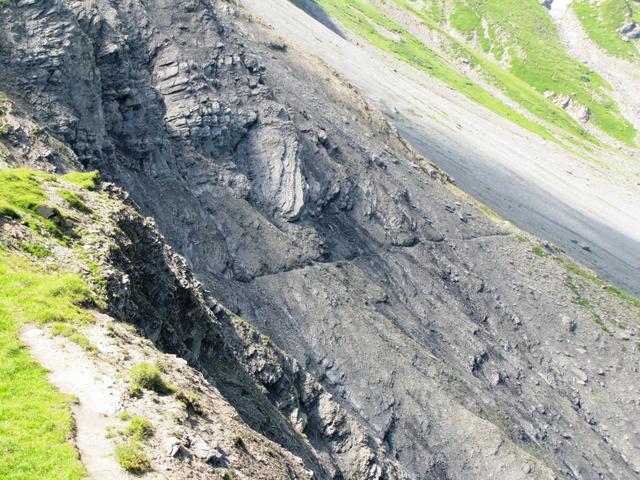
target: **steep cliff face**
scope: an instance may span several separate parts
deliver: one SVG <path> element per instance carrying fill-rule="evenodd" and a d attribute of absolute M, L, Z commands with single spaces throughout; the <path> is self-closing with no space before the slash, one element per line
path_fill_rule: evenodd
<path fill-rule="evenodd" d="M 144 213 L 154 217 L 161 232 L 221 305 L 185 288 L 180 274 L 173 284 L 159 280 L 157 260 L 178 261 L 158 252 L 161 244 L 122 217 L 128 254 L 117 260 L 143 292 L 132 290 L 115 312 L 139 324 L 159 346 L 180 355 L 215 380 L 216 387 L 233 401 L 248 423 L 304 459 L 320 475 L 348 478 L 635 478 L 640 469 L 640 418 L 633 385 L 638 383 L 637 304 L 570 263 L 562 253 L 487 217 L 424 159 L 417 156 L 354 90 L 319 62 L 288 46 L 233 4 L 222 0 L 125 2 L 40 0 L 11 2 L 0 8 L 0 86 L 13 104 L 12 130 L 1 138 L 6 163 L 64 169 L 73 164 L 94 168 L 126 190 Z M 34 119 L 47 128 L 40 136 L 70 148 L 76 157 L 64 162 L 53 148 L 40 147 L 25 157 L 20 116 Z M 234 317 L 239 314 L 272 339 L 264 344 L 256 333 Z M 292 427 L 268 425 L 278 411 L 290 419 Z M 310 444 L 303 443 L 292 431 L 306 432 Z M 211 327 L 212 310 L 221 326 Z"/>
<path fill-rule="evenodd" d="M 379 442 L 294 360 L 247 323 L 224 309 L 192 276 L 183 257 L 176 254 L 157 231 L 152 219 L 140 216 L 119 189 L 110 184 L 100 185 L 95 172 L 58 176 L 27 169 L 1 169 L 0 174 L 0 276 L 3 297 L 24 296 L 16 305 L 3 298 L 2 357 L 6 371 L 1 388 L 32 399 L 35 408 L 64 404 L 65 398 L 52 399 L 20 387 L 30 374 L 19 366 L 5 346 L 14 329 L 40 362 L 54 373 L 49 379 L 65 393 L 75 395 L 74 427 L 66 429 L 72 457 L 51 454 L 51 450 L 65 442 L 65 435 L 39 442 L 35 426 L 27 426 L 5 394 L 0 402 L 5 418 L 1 434 L 3 478 L 84 478 L 76 467 L 66 474 L 62 467 L 80 464 L 75 447 L 90 478 L 128 478 L 113 456 L 131 473 L 147 473 L 149 478 L 164 478 L 167 471 L 176 479 L 233 478 L 307 479 L 314 478 L 409 478 L 398 464 L 387 457 Z M 133 379 L 133 370 L 141 365 L 158 372 L 156 388 Z M 133 464 L 122 460 L 113 444 L 130 446 L 142 459 Z M 136 435 L 121 422 L 131 419 L 133 411 L 146 430 Z M 36 451 L 53 456 L 52 462 L 42 462 Z M 59 425 L 60 415 L 51 414 L 51 425 Z"/>

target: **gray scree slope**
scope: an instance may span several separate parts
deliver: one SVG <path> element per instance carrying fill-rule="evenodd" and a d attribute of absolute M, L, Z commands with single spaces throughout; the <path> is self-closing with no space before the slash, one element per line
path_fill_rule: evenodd
<path fill-rule="evenodd" d="M 531 242 L 492 222 L 447 183 L 440 172 L 415 154 L 370 105 L 322 63 L 283 43 L 231 2 L 206 0 L 172 1 L 20 0 L 0 9 L 0 84 L 9 97 L 76 153 L 79 160 L 125 188 L 145 213 L 154 216 L 165 238 L 186 258 L 199 279 L 224 304 L 253 323 L 319 381 L 350 414 L 415 479 L 519 478 L 632 479 L 640 472 L 640 420 L 636 388 L 640 380 L 635 332 L 638 311 L 598 288 L 581 287 L 594 306 L 580 307 L 550 244 L 545 258 L 533 255 Z M 187 315 L 173 337 L 165 330 L 162 344 L 179 344 L 180 353 L 199 352 L 208 330 Z M 8 163 L 66 167 L 55 148 L 45 154 L 8 158 Z M 400 470 L 375 468 L 363 473 L 349 472 L 348 465 L 334 478 L 404 478 Z M 593 321 L 592 307 L 606 303 L 610 336 Z M 309 438 L 331 434 L 331 428 L 309 426 Z M 341 438 L 334 435 L 331 455 L 340 459 Z M 192 361 L 202 369 L 213 368 L 205 356 Z M 197 341 L 188 336 L 189 329 L 198 329 Z"/>
<path fill-rule="evenodd" d="M 598 271 L 602 276 L 632 292 L 640 295 L 640 193 L 633 175 L 615 174 L 616 168 L 610 169 L 587 163 L 552 142 L 544 140 L 480 106 L 438 81 L 362 42 L 354 42 L 334 32 L 328 20 L 317 22 L 287 0 L 241 0 L 244 5 L 275 28 L 278 33 L 318 56 L 342 74 L 379 108 L 420 153 L 428 157 L 455 179 L 459 186 L 520 227 L 558 243 L 576 258 Z M 626 160 L 612 152 L 602 152 L 601 163 L 615 165 L 624 164 Z M 590 245 L 588 253 L 579 245 Z M 638 160 L 631 168 L 638 171 Z"/>

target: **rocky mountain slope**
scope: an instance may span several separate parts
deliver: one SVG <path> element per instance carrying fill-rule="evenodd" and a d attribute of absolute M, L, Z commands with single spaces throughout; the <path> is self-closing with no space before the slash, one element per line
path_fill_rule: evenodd
<path fill-rule="evenodd" d="M 249 461 L 225 433 L 219 447 L 235 469 L 249 478 L 303 478 L 310 469 L 317 478 L 521 478 L 632 479 L 640 473 L 640 419 L 637 400 L 639 302 L 572 262 L 558 247 L 520 232 L 459 191 L 442 172 L 414 152 L 367 100 L 326 65 L 281 39 L 235 3 L 219 0 L 165 1 L 16 0 L 0 7 L 0 84 L 4 95 L 1 140 L 3 164 L 59 172 L 91 168 L 129 193 L 132 204 L 117 203 L 99 222 L 85 217 L 82 224 L 112 225 L 92 239 L 105 247 L 106 307 L 113 317 L 133 324 L 161 350 L 189 362 L 167 361 L 167 371 L 179 388 L 203 388 L 205 397 L 226 406 L 212 424 L 248 434 L 247 450 L 259 449 Z M 185 475 L 227 474 L 205 463 L 206 457 L 181 464 L 154 460 L 157 473 L 165 463 Z M 125 369 L 144 355 L 167 358 L 140 345 L 131 361 L 99 349 L 98 362 L 113 361 Z M 188 437 L 195 429 L 209 447 L 217 434 L 209 422 L 189 417 Z M 163 238 L 133 208 L 153 217 Z M 27 231 L 5 215 L 8 231 Z M 256 474 L 260 457 L 270 466 Z M 273 461 L 264 445 L 280 452 Z M 123 334 L 125 346 L 140 341 Z M 47 212 L 26 211 L 29 219 Z"/>
<path fill-rule="evenodd" d="M 477 24 L 509 22 L 510 36 L 493 40 L 522 56 L 518 62 L 529 66 L 522 72 L 497 62 L 492 50 L 485 52 L 474 42 L 459 39 L 462 32 L 445 22 L 441 25 L 433 19 L 441 18 L 424 5 L 442 2 L 312 1 L 242 0 L 257 18 L 288 41 L 303 46 L 342 74 L 376 105 L 411 144 L 455 179 L 458 186 L 522 228 L 553 241 L 609 280 L 636 294 L 640 293 L 640 228 L 640 198 L 637 187 L 640 173 L 639 151 L 623 144 L 612 149 L 611 140 L 573 135 L 554 121 L 568 117 L 544 109 L 559 109 L 553 103 L 554 95 L 545 98 L 544 93 L 574 90 L 576 81 L 585 89 L 578 69 L 589 69 L 612 84 L 603 91 L 617 99 L 630 122 L 637 122 L 634 88 L 639 68 L 626 65 L 626 60 L 610 57 L 589 40 L 586 33 L 571 43 L 563 44 L 565 22 L 552 22 L 562 11 L 572 14 L 566 3 L 553 2 L 551 12 L 535 2 L 457 2 L 455 8 L 468 13 Z M 588 58 L 576 52 L 575 43 L 590 53 Z M 541 88 L 536 93 L 522 81 L 531 81 Z M 384 32 L 402 32 L 401 37 L 383 36 Z M 528 105 L 529 111 L 518 106 L 517 98 Z M 575 104 L 563 94 L 566 107 Z M 588 123 L 584 128 L 601 137 Z M 477 12 L 468 6 L 481 4 Z M 561 57 L 559 64 L 548 60 Z"/>
<path fill-rule="evenodd" d="M 91 478 L 128 478 L 113 456 L 132 473 L 147 474 L 149 478 L 325 478 L 343 475 L 349 478 L 406 477 L 401 468 L 387 458 L 373 437 L 290 357 L 241 319 L 230 313 L 193 279 L 182 258 L 174 253 L 155 229 L 152 219 L 140 217 L 121 191 L 109 183 L 99 188 L 92 175 L 72 174 L 62 177 L 24 169 L 0 170 L 2 217 L 0 271 L 3 298 L 14 294 L 6 285 L 20 284 L 17 303 L 3 306 L 36 359 L 53 372 L 52 381 L 65 393 L 74 395 L 75 439 L 83 464 Z M 4 438 L 15 428 L 15 417 L 34 392 L 27 389 L 2 408 L 8 428 L 2 431 L 2 461 L 2 478 L 80 478 L 75 472 L 63 474 L 64 456 L 22 471 L 20 462 L 29 461 L 29 453 L 46 455 L 51 445 L 32 445 L 47 423 L 19 431 L 27 439 Z M 1 390 L 13 391 L 21 373 L 11 366 L 11 355 L 4 358 L 12 372 Z M 51 289 L 42 294 L 40 286 L 27 276 L 38 275 Z M 48 305 L 45 310 L 26 303 L 26 296 Z M 52 400 L 37 398 L 33 406 L 51 407 Z M 39 201 L 26 204 L 27 193 Z M 126 447 L 129 457 L 118 452 Z"/>

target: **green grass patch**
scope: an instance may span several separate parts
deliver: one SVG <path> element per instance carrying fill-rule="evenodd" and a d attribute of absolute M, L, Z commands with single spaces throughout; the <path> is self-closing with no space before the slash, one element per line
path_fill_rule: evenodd
<path fill-rule="evenodd" d="M 36 215 L 36 208 L 45 203 L 46 199 L 44 191 L 41 185 L 41 182 L 52 177 L 46 174 L 26 169 L 17 168 L 0 170 L 0 211 L 9 210 L 15 212 L 15 215 L 8 215 L 14 218 L 20 218 L 21 215 L 26 213 Z"/>
<path fill-rule="evenodd" d="M 0 170 L 0 214 L 10 219 L 19 219 L 32 230 L 37 233 L 47 232 L 59 240 L 65 240 L 71 232 L 61 226 L 62 216 L 59 212 L 55 212 L 55 218 L 45 218 L 38 213 L 39 207 L 45 207 L 47 200 L 42 184 L 46 181 L 55 181 L 55 176 L 46 173 L 28 169 L 14 168 Z"/>
<path fill-rule="evenodd" d="M 21 242 L 17 245 L 21 250 L 39 259 L 50 257 L 52 254 L 51 250 L 39 243 L 27 242 Z"/>
<path fill-rule="evenodd" d="M 605 287 L 605 291 L 635 306 L 640 308 L 640 299 L 633 296 L 622 291 L 616 287 L 609 285 Z"/>
<path fill-rule="evenodd" d="M 566 271 L 574 274 L 599 286 L 605 285 L 603 284 L 605 283 L 592 273 L 582 268 L 578 265 L 569 261 L 558 258 L 558 261 L 563 267 Z"/>
<path fill-rule="evenodd" d="M 411 0 L 394 0 L 397 4 L 414 13 L 428 28 L 438 30 L 447 43 L 448 53 L 459 58 L 464 58 L 474 66 L 479 67 L 484 77 L 522 107 L 536 116 L 572 134 L 595 143 L 600 143 L 591 136 L 569 115 L 544 96 L 546 91 L 568 96 L 591 110 L 591 121 L 609 136 L 630 145 L 634 143 L 636 132 L 633 126 L 621 113 L 611 94 L 612 88 L 601 76 L 572 57 L 561 42 L 555 24 L 537 0 L 456 0 L 448 3 L 446 9 L 444 0 L 427 0 L 418 4 Z M 447 32 L 450 24 L 461 33 L 465 41 L 461 42 Z M 449 12 L 444 21 L 442 12 Z"/>
<path fill-rule="evenodd" d="M 375 7 L 360 0 L 317 0 L 330 14 L 351 30 L 375 46 L 394 55 L 398 58 L 437 78 L 474 101 L 503 117 L 542 137 L 555 142 L 559 142 L 546 128 L 503 103 L 486 90 L 448 65 L 446 61 L 416 37 L 394 22 L 388 19 Z M 553 107 L 549 107 L 569 125 L 573 123 L 572 133 L 587 135 L 563 110 Z M 400 36 L 401 41 L 396 41 L 383 34 L 376 25 Z"/>
<path fill-rule="evenodd" d="M 198 394 L 193 391 L 178 391 L 176 394 L 176 399 L 182 402 L 187 408 L 191 409 L 195 413 L 200 415 L 206 413 L 202 405 L 199 400 Z"/>
<path fill-rule="evenodd" d="M 11 125 L 8 123 L 4 121 L 0 120 L 0 137 L 3 137 L 9 134 L 12 130 Z"/>
<path fill-rule="evenodd" d="M 640 60 L 640 51 L 638 47 L 640 43 L 636 40 L 624 41 L 618 30 L 632 20 L 640 24 L 640 5 L 628 0 L 603 0 L 597 3 L 590 0 L 575 0 L 571 5 L 588 35 L 593 42 L 609 54 L 636 62 Z"/>
<path fill-rule="evenodd" d="M 40 270 L 27 260 L 0 250 L 0 478 L 10 480 L 40 480 L 61 479 L 70 480 L 83 478 L 85 473 L 77 452 L 68 440 L 72 434 L 72 423 L 69 397 L 61 394 L 47 382 L 47 372 L 32 357 L 17 337 L 22 324 L 33 321 L 42 324 L 56 322 L 90 322 L 92 317 L 81 305 L 91 301 L 91 295 L 82 279 L 74 275 L 62 274 L 51 274 Z"/>
<path fill-rule="evenodd" d="M 68 182 L 79 186 L 88 190 L 95 191 L 98 187 L 101 181 L 100 176 L 98 171 L 91 171 L 87 172 L 71 172 L 61 176 L 62 179 Z"/>
<path fill-rule="evenodd" d="M 89 352 L 93 352 L 97 351 L 96 347 L 82 334 L 79 331 L 76 325 L 62 322 L 54 322 L 51 327 L 51 331 L 53 335 L 65 337 L 85 350 Z"/>
<path fill-rule="evenodd" d="M 93 211 L 88 207 L 82 198 L 77 194 L 69 190 L 61 189 L 57 191 L 58 195 L 66 201 L 69 205 L 71 207 L 83 213 L 89 214 Z"/>
<path fill-rule="evenodd" d="M 449 65 L 451 58 L 464 59 L 479 69 L 485 78 L 531 114 L 562 129 L 570 134 L 594 144 L 602 144 L 566 112 L 544 96 L 545 91 L 551 91 L 558 95 L 566 95 L 590 109 L 592 122 L 611 137 L 630 145 L 634 144 L 636 132 L 633 126 L 621 113 L 617 104 L 610 95 L 611 87 L 602 77 L 570 56 L 560 41 L 555 26 L 543 8 L 534 0 L 456 0 L 453 9 L 442 0 L 393 0 L 396 4 L 413 13 L 425 27 L 438 31 L 444 40 L 444 58 L 430 48 L 395 22 L 386 17 L 375 6 L 360 0 L 318 0 L 319 4 L 346 27 L 379 48 L 388 52 L 441 80 L 483 106 L 546 139 L 565 145 L 542 125 L 517 112 Z M 451 24 L 468 39 L 462 42 L 447 32 Z M 384 34 L 380 28 L 396 34 L 401 40 L 397 41 Z M 504 61 L 505 65 L 499 65 L 496 61 Z"/>
<path fill-rule="evenodd" d="M 545 257 L 547 256 L 547 252 L 544 249 L 544 248 L 539 245 L 534 245 L 532 248 L 533 253 L 538 256 L 541 257 Z"/>
<path fill-rule="evenodd" d="M 584 307 L 590 306 L 590 302 L 587 298 L 581 297 L 577 300 L 577 304 Z"/>
<path fill-rule="evenodd" d="M 142 362 L 132 367 L 129 373 L 130 383 L 131 381 L 130 391 L 135 396 L 141 395 L 144 390 L 150 390 L 162 395 L 173 393 L 177 390 L 164 380 L 161 370 L 158 366 L 146 362 Z"/>
<path fill-rule="evenodd" d="M 490 208 L 484 204 L 482 203 L 478 203 L 477 206 L 480 211 L 488 218 L 492 220 L 497 223 L 503 223 L 505 220 L 500 215 Z"/>
<path fill-rule="evenodd" d="M 121 411 L 117 416 L 117 418 L 123 421 L 127 421 L 131 419 L 132 417 L 130 413 L 126 411 Z"/>
<path fill-rule="evenodd" d="M 575 283 L 574 278 L 568 275 L 565 281 L 565 284 L 569 290 L 573 293 L 578 296 L 580 296 L 580 290 L 579 286 Z"/>
<path fill-rule="evenodd" d="M 116 458 L 121 466 L 127 471 L 133 474 L 141 475 L 150 471 L 151 469 L 151 463 L 149 458 L 138 441 L 131 441 L 116 446 L 115 452 Z"/>
<path fill-rule="evenodd" d="M 632 295 L 625 293 L 615 286 L 609 285 L 594 274 L 574 263 L 563 259 L 560 257 L 556 257 L 556 261 L 569 273 L 575 274 L 578 277 L 588 281 L 601 288 L 606 292 L 622 300 L 635 307 L 640 308 L 640 299 Z"/>
<path fill-rule="evenodd" d="M 131 438 L 136 441 L 141 441 L 150 438 L 154 433 L 154 429 L 153 425 L 150 420 L 144 417 L 140 416 L 133 416 L 129 424 L 124 431 L 125 435 Z"/>

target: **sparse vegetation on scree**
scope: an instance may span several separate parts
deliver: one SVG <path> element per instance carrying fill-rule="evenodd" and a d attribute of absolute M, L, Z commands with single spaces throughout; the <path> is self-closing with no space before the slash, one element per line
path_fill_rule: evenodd
<path fill-rule="evenodd" d="M 154 391 L 161 395 L 175 393 L 176 389 L 164 380 L 161 369 L 158 366 L 143 362 L 132 367 L 129 374 L 131 383 L 130 393 L 135 396 L 141 396 L 144 390 Z"/>
<path fill-rule="evenodd" d="M 17 252 L 0 245 L 0 476 L 3 480 L 78 479 L 85 477 L 84 469 L 73 446 L 68 441 L 72 432 L 70 404 L 74 400 L 57 391 L 47 380 L 47 372 L 33 359 L 19 339 L 18 334 L 23 325 L 30 322 L 50 325 L 54 334 L 63 334 L 86 349 L 92 348 L 87 340 L 77 332 L 76 326 L 94 321 L 88 309 L 96 300 L 85 279 L 77 275 L 58 271 L 43 264 L 42 260 L 51 254 L 49 249 L 37 241 L 17 243 Z M 18 221 L 29 227 L 35 238 L 50 244 L 66 244 L 69 240 L 54 220 L 44 218 L 38 215 L 38 208 L 47 205 L 48 198 L 43 185 L 47 184 L 53 189 L 63 186 L 55 176 L 23 169 L 0 170 L 0 223 Z M 79 174 L 74 177 L 79 180 L 85 174 Z M 65 216 L 61 211 L 57 217 L 61 218 Z"/>
<path fill-rule="evenodd" d="M 127 471 L 134 474 L 141 474 L 145 473 L 151 469 L 151 462 L 148 456 L 144 450 L 144 442 L 154 434 L 154 427 L 150 420 L 141 416 L 133 416 L 125 429 L 119 433 L 123 437 L 125 441 L 117 445 L 115 450 L 116 458 L 122 467 Z"/>
<path fill-rule="evenodd" d="M 382 49 L 437 78 L 483 106 L 544 138 L 559 142 L 557 135 L 544 125 L 552 125 L 570 134 L 595 143 L 599 143 L 577 121 L 552 101 L 563 94 L 576 103 L 589 108 L 592 123 L 609 136 L 627 144 L 633 144 L 636 132 L 632 125 L 620 112 L 618 106 L 611 96 L 611 87 L 602 77 L 570 56 L 560 41 L 554 24 L 537 0 L 457 0 L 446 4 L 441 0 L 395 0 L 391 2 L 414 16 L 420 25 L 439 34 L 446 56 L 442 56 L 385 14 L 373 3 L 356 0 L 318 0 L 318 4 L 352 31 Z M 534 117 L 524 115 L 496 98 L 492 94 L 460 72 L 451 63 L 452 59 L 463 60 L 479 71 L 486 81 L 498 88 L 512 100 Z M 394 33 L 395 39 L 384 34 L 381 29 Z M 450 27 L 454 28 L 458 35 L 450 35 Z"/>

